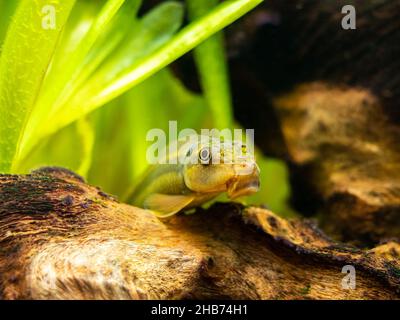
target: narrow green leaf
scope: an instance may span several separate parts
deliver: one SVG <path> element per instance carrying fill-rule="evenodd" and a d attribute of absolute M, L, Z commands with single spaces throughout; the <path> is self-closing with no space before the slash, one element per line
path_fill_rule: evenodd
<path fill-rule="evenodd" d="M 129 40 L 111 57 L 105 63 L 91 78 L 81 91 L 76 94 L 75 98 L 62 108 L 62 112 L 59 117 L 62 124 L 73 121 L 82 114 L 89 112 L 99 106 L 92 106 L 87 102 L 92 96 L 118 79 L 139 61 L 145 57 L 149 56 L 169 40 L 179 28 L 183 19 L 183 9 L 181 4 L 174 2 L 165 2 L 154 9 L 142 18 L 139 26 L 135 34 L 131 35 Z M 80 101 L 86 101 L 83 106 Z"/>
<path fill-rule="evenodd" d="M 92 89 L 84 89 L 96 86 L 102 86 L 120 73 L 128 68 L 139 59 L 153 52 L 167 42 L 174 35 L 181 25 L 183 18 L 183 9 L 181 5 L 175 2 L 165 2 L 148 13 L 138 22 L 131 10 L 128 9 L 129 14 L 125 12 L 125 17 L 118 17 L 128 19 L 127 23 L 121 23 L 120 19 L 116 19 L 114 24 L 110 25 L 110 34 L 114 28 L 120 29 L 123 28 L 128 32 L 121 43 L 111 55 L 99 66 L 97 71 L 86 81 L 83 90 L 89 90 L 89 96 Z M 82 103 L 89 98 L 77 92 L 77 97 L 71 101 L 66 101 L 66 104 L 57 106 L 58 113 L 54 114 L 46 115 L 46 108 L 40 107 L 42 113 L 35 113 L 35 121 L 31 121 L 26 139 L 23 145 L 24 152 L 19 160 L 21 161 L 28 156 L 29 152 L 40 139 L 75 121 L 89 112 L 86 102 Z M 88 63 L 81 73 L 81 77 L 75 81 L 82 82 L 88 76 L 87 69 L 93 69 L 92 64 Z M 106 51 L 100 44 L 94 49 L 100 53 Z M 107 41 L 100 43 L 108 46 Z M 58 81 L 55 76 L 53 81 Z M 34 130 L 40 126 L 40 130 Z"/>
<path fill-rule="evenodd" d="M 39 108 L 42 112 L 40 118 L 49 113 L 56 108 L 55 103 L 58 97 L 61 95 L 62 91 L 69 87 L 73 77 L 78 73 L 81 63 L 93 44 L 95 36 L 92 31 L 98 17 L 104 9 L 106 1 L 101 0 L 96 3 L 91 1 L 84 1 L 78 0 L 73 9 L 65 27 L 62 37 L 55 51 L 51 65 L 44 80 L 44 85 L 37 102 Z"/>
<path fill-rule="evenodd" d="M 193 48 L 200 43 L 235 20 L 249 11 L 263 1 L 261 0 L 229 0 L 222 3 L 208 14 L 193 22 L 182 30 L 163 46 L 153 53 L 136 60 L 115 79 L 112 80 L 105 88 L 103 83 L 97 86 L 93 85 L 84 88 L 75 97 L 72 101 L 68 101 L 68 105 L 61 108 L 62 112 L 57 116 L 57 119 L 53 119 L 50 127 L 42 129 L 42 136 L 47 135 L 74 121 L 120 95 L 163 68 L 170 63 Z"/>
<path fill-rule="evenodd" d="M 65 102 L 67 101 L 74 90 L 87 79 L 88 75 L 90 75 L 104 59 L 117 45 L 125 35 L 129 27 L 132 27 L 129 20 L 134 18 L 139 6 L 140 1 L 130 0 L 125 3 L 125 0 L 108 0 L 94 21 L 86 36 L 80 42 L 78 47 L 68 59 L 67 64 L 63 66 L 62 76 L 55 74 L 61 90 L 58 94 L 55 101 L 51 100 L 45 102 L 54 104 L 52 112 L 48 117 L 55 115 L 59 109 L 64 107 Z"/>
<path fill-rule="evenodd" d="M 88 53 L 80 68 L 78 78 L 70 80 L 73 84 L 68 92 L 64 93 L 65 100 L 69 99 L 80 87 L 85 86 L 85 83 L 92 74 L 104 61 L 109 59 L 109 56 L 112 56 L 114 51 L 121 52 L 121 46 L 125 46 L 126 41 L 137 33 L 138 25 L 136 16 L 141 0 L 127 0 L 116 14 L 99 37 L 92 48 Z M 61 103 L 60 108 L 64 107 Z"/>
<path fill-rule="evenodd" d="M 12 16 L 14 13 L 16 8 L 20 1 L 18 0 L 11 1 L 9 0 L 0 0 L 0 55 L 2 50 L 2 45 Z"/>
<path fill-rule="evenodd" d="M 94 145 L 95 138 L 95 134 L 94 129 L 91 124 L 87 117 L 82 117 L 84 118 L 79 119 L 76 124 L 78 133 L 80 137 L 82 148 L 81 162 L 79 168 L 77 169 L 77 173 L 86 178 L 89 170 L 92 163 L 92 156 Z"/>
<path fill-rule="evenodd" d="M 181 31 L 170 41 L 163 47 L 153 54 L 148 56 L 137 63 L 127 72 L 107 87 L 100 90 L 86 102 L 86 107 L 88 111 L 100 106 L 126 91 L 133 86 L 147 78 L 192 49 L 209 37 L 234 21 L 238 18 L 246 13 L 262 2 L 262 0 L 232 0 L 225 1 L 215 8 L 214 10 L 195 21 Z"/>
<path fill-rule="evenodd" d="M 45 0 L 23 0 L 19 5 L 13 18 L 6 36 L 0 61 L 0 172 L 9 172 L 18 151 L 21 137 L 30 114 L 33 108 L 44 77 L 52 56 L 58 39 L 75 0 L 56 0 L 51 3 L 56 9 L 56 29 L 45 29 L 42 25 L 43 19 L 46 14 L 43 9 L 49 2 Z"/>
<path fill-rule="evenodd" d="M 94 92 L 98 92 L 102 87 L 107 86 L 112 82 L 116 80 L 121 73 L 127 70 L 138 60 L 150 54 L 167 42 L 180 27 L 183 19 L 183 9 L 182 5 L 176 2 L 168 1 L 156 7 L 142 18 L 139 23 L 138 28 L 134 29 L 134 32 L 129 34 L 125 42 L 118 49 L 115 54 L 108 58 L 105 64 L 91 78 L 88 84 L 84 88 L 82 93 L 77 93 L 78 99 L 84 98 L 84 94 L 89 95 Z"/>
<path fill-rule="evenodd" d="M 221 129 L 231 127 L 233 123 L 232 106 L 227 66 L 223 41 L 223 33 L 219 32 L 205 41 L 194 49 L 194 56 L 199 74 L 203 91 L 209 107 L 212 113 L 215 127 Z M 205 1 L 191 0 L 187 0 L 189 15 L 191 20 L 201 17 L 218 4 L 219 0 L 209 0 Z"/>
<path fill-rule="evenodd" d="M 69 96 L 74 89 L 78 82 L 84 82 L 84 75 L 96 68 L 104 57 L 103 52 L 97 56 L 93 61 L 87 62 L 88 56 L 93 58 L 92 50 L 99 52 L 97 45 L 99 41 L 105 42 L 104 35 L 110 32 L 110 26 L 116 21 L 120 23 L 121 19 L 115 19 L 124 3 L 125 0 L 101 0 L 97 2 L 87 1 L 79 1 L 73 11 L 71 17 L 66 26 L 66 30 L 57 49 L 49 71 L 47 72 L 43 89 L 40 93 L 35 110 L 27 126 L 25 134 L 22 139 L 21 146 L 22 152 L 16 162 L 22 161 L 32 149 L 38 141 L 46 136 L 49 125 L 57 121 L 57 110 L 61 109 L 63 103 Z M 130 0 L 126 8 L 135 8 L 134 13 L 137 9 L 140 1 L 136 0 Z M 116 33 L 110 38 L 120 40 L 118 24 L 111 29 Z M 109 52 L 116 46 L 109 46 L 104 52 Z M 108 40 L 108 44 L 113 43 L 116 45 L 113 40 Z"/>

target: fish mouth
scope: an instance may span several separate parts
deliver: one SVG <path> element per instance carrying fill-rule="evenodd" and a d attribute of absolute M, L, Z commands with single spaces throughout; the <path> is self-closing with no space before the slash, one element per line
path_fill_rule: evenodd
<path fill-rule="evenodd" d="M 259 190 L 260 186 L 260 182 L 258 172 L 254 171 L 251 175 L 245 176 L 238 176 L 231 180 L 227 184 L 227 194 L 230 199 L 235 199 L 242 196 L 250 195 L 255 193 Z"/>

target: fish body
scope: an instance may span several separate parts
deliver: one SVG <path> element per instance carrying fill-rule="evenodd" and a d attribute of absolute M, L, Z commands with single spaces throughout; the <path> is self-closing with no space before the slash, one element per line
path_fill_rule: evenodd
<path fill-rule="evenodd" d="M 177 142 L 174 148 L 166 148 L 165 156 L 160 163 L 150 165 L 133 191 L 129 196 L 127 202 L 140 207 L 151 210 L 159 217 L 168 217 L 182 210 L 202 205 L 225 191 L 231 199 L 257 192 L 259 188 L 259 170 L 253 155 L 242 151 L 247 148 L 241 142 L 231 141 L 224 142 L 217 138 L 211 137 L 197 136 L 185 142 Z M 175 161 L 170 162 L 172 156 Z"/>

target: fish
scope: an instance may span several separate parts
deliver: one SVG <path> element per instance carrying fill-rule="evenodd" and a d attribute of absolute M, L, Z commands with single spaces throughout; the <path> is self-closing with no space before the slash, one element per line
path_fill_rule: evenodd
<path fill-rule="evenodd" d="M 197 135 L 188 139 L 184 142 L 176 141 L 170 146 L 166 147 L 157 163 L 149 165 L 139 182 L 127 198 L 127 203 L 152 211 L 155 215 L 161 218 L 169 217 L 179 212 L 200 206 L 213 199 L 222 193 L 226 193 L 231 200 L 240 197 L 250 195 L 258 191 L 260 187 L 259 169 L 254 156 L 242 141 L 226 140 L 212 136 Z"/>

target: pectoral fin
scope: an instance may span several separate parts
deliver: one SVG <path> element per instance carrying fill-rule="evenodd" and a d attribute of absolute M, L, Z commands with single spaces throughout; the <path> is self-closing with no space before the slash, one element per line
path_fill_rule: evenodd
<path fill-rule="evenodd" d="M 154 211 L 157 216 L 162 217 L 167 217 L 177 213 L 186 207 L 194 200 L 194 196 L 186 195 L 170 195 L 164 194 L 156 193 L 147 197 L 144 202 L 144 208 Z"/>

